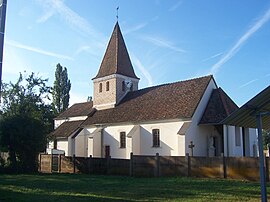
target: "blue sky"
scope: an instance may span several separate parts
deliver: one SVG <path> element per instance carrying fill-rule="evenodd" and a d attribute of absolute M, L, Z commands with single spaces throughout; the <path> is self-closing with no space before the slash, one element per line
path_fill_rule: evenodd
<path fill-rule="evenodd" d="M 93 90 L 92 79 L 97 73 L 116 20 L 116 9 L 119 5 L 119 23 L 137 76 L 141 78 L 139 86 L 141 88 L 165 83 L 169 83 L 196 77 L 213 74 L 218 85 L 240 106 L 270 84 L 270 0 L 206 0 L 202 1 L 192 0 L 84 0 L 8 0 L 3 68 L 3 82 L 16 81 L 20 72 L 37 73 L 44 78 L 49 78 L 49 85 L 53 85 L 55 68 L 57 63 L 67 67 L 72 86 L 70 103 L 86 101 L 87 97 L 92 95 Z"/>

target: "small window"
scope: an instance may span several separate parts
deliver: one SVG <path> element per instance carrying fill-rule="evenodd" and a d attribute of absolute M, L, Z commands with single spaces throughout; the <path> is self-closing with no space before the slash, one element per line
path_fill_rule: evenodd
<path fill-rule="evenodd" d="M 235 127 L 235 146 L 241 146 L 241 142 L 240 129 L 239 127 Z"/>
<path fill-rule="evenodd" d="M 107 81 L 106 84 L 106 91 L 109 91 L 109 81 Z"/>
<path fill-rule="evenodd" d="M 130 91 L 133 91 L 133 84 L 132 82 L 130 89 Z"/>
<path fill-rule="evenodd" d="M 152 130 L 153 142 L 153 147 L 160 147 L 160 133 L 159 129 L 154 129 Z"/>
<path fill-rule="evenodd" d="M 125 91 L 125 81 L 122 81 L 122 91 Z"/>
<path fill-rule="evenodd" d="M 102 90 L 102 83 L 100 83 L 99 86 L 99 91 L 101 94 Z"/>
<path fill-rule="evenodd" d="M 120 148 L 126 148 L 126 133 L 124 132 L 120 132 Z"/>
<path fill-rule="evenodd" d="M 52 143 L 54 143 L 53 148 L 53 149 L 57 149 L 57 140 L 53 140 L 55 141 Z"/>

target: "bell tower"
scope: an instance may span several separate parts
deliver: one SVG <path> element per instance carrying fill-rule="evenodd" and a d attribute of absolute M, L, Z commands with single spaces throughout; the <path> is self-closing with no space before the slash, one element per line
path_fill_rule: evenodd
<path fill-rule="evenodd" d="M 124 40 L 119 26 L 118 21 L 115 26 L 102 61 L 98 72 L 95 78 L 93 78 L 94 90 L 93 107 L 99 110 L 113 108 L 120 102 L 129 91 L 133 91 L 138 90 L 138 86 L 139 78 L 135 74 Z"/>

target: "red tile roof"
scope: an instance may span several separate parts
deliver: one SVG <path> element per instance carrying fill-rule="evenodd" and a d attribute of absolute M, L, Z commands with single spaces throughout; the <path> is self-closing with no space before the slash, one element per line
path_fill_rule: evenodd
<path fill-rule="evenodd" d="M 129 92 L 123 100 L 115 108 L 97 111 L 93 115 L 88 117 L 82 125 L 83 126 L 95 124 L 116 123 L 125 122 L 134 122 L 149 121 L 170 119 L 185 118 L 191 118 L 197 107 L 210 81 L 214 77 L 210 76 L 203 77 L 189 80 L 147 88 L 133 92 Z"/>
<path fill-rule="evenodd" d="M 80 125 L 84 122 L 82 121 L 67 121 L 63 123 L 50 134 L 50 136 L 57 138 L 64 138 L 68 137 L 78 130 L 80 130 Z"/>
<path fill-rule="evenodd" d="M 92 110 L 93 103 L 91 100 L 90 102 L 78 103 L 77 103 L 73 105 L 65 111 L 58 115 L 56 119 L 61 119 L 69 117 L 86 116 L 90 114 L 91 113 L 93 109 Z"/>
<path fill-rule="evenodd" d="M 239 108 L 224 91 L 220 88 L 216 89 L 214 89 L 208 102 L 207 106 L 201 119 L 200 124 L 218 124 L 233 112 Z"/>
<path fill-rule="evenodd" d="M 128 53 L 122 34 L 119 26 L 118 21 L 115 26 L 111 37 L 108 45 L 103 59 L 99 69 L 98 73 L 94 79 L 114 74 L 119 74 L 133 78 L 138 78 L 135 73 Z"/>

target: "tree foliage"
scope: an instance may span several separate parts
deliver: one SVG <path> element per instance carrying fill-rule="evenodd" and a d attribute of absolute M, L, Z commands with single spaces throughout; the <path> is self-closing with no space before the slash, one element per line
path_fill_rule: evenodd
<path fill-rule="evenodd" d="M 70 95 L 69 94 L 71 87 L 71 83 L 69 79 L 68 78 L 67 68 L 65 66 L 64 68 L 58 63 L 56 67 L 55 75 L 55 79 L 53 89 L 53 103 L 55 110 L 56 113 L 60 113 L 67 109 L 68 108 Z"/>
<path fill-rule="evenodd" d="M 10 162 L 13 169 L 17 169 L 18 167 L 23 168 L 23 171 L 34 171 L 37 167 L 37 156 L 40 151 L 44 151 L 46 144 L 46 136 L 53 128 L 53 113 L 51 105 L 49 103 L 49 97 L 51 88 L 46 85 L 47 80 L 36 76 L 33 72 L 32 74 L 24 78 L 21 73 L 16 83 L 3 84 L 0 129 L 0 145 L 8 150 L 10 158 Z M 46 99 L 48 103 L 44 103 Z"/>
<path fill-rule="evenodd" d="M 264 149 L 268 149 L 268 146 L 270 146 L 270 131 L 268 130 L 263 130 L 262 137 L 263 135 L 263 143 Z"/>

